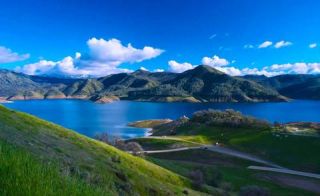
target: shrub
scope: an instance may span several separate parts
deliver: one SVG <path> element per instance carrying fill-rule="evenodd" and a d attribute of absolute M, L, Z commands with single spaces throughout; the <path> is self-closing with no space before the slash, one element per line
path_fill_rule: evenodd
<path fill-rule="evenodd" d="M 127 151 L 131 151 L 133 155 L 143 155 L 143 149 L 140 144 L 139 144 L 136 142 L 130 142 L 126 144 L 126 149 Z"/>
<path fill-rule="evenodd" d="M 111 144 L 111 142 L 107 132 L 102 133 L 98 134 L 95 136 L 95 140 L 96 139 L 103 142 L 107 144 Z"/>
<path fill-rule="evenodd" d="M 271 126 L 268 122 L 244 115 L 240 112 L 229 109 L 223 111 L 208 109 L 210 110 L 205 110 L 199 111 L 194 113 L 191 119 L 191 122 L 195 123 L 199 123 L 209 125 L 227 126 L 236 127 L 253 127 L 266 128 Z"/>

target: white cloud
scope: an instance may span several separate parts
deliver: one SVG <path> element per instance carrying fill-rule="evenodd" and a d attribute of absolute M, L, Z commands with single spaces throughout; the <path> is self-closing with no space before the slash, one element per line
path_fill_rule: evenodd
<path fill-rule="evenodd" d="M 308 63 L 300 62 L 296 63 L 278 64 L 274 64 L 270 66 L 266 66 L 260 69 L 256 68 L 250 68 L 248 67 L 240 69 L 230 65 L 228 60 L 219 57 L 215 55 L 211 58 L 205 56 L 202 60 L 202 64 L 210 66 L 220 71 L 232 76 L 253 75 L 264 75 L 268 77 L 284 74 L 320 74 L 320 63 Z M 178 63 L 175 61 L 170 61 L 169 63 L 171 71 L 178 72 L 182 72 L 191 69 L 197 67 L 186 62 L 184 63 Z"/>
<path fill-rule="evenodd" d="M 212 58 L 208 57 L 203 57 L 202 60 L 202 64 L 204 65 L 208 65 L 212 67 L 220 67 L 229 65 L 229 61 L 216 55 L 215 54 Z"/>
<path fill-rule="evenodd" d="M 264 75 L 269 77 L 284 74 L 320 74 L 320 63 L 309 63 L 299 62 L 301 63 L 296 63 L 278 64 L 274 64 L 270 66 L 266 66 L 261 69 L 253 68 L 245 68 L 241 70 L 241 75 Z"/>
<path fill-rule="evenodd" d="M 164 72 L 166 70 L 162 69 L 155 69 L 154 72 Z"/>
<path fill-rule="evenodd" d="M 0 63 L 10 63 L 14 62 L 21 61 L 28 59 L 30 56 L 30 54 L 21 54 L 21 55 L 15 52 L 14 52 L 10 49 L 3 46 L 0 46 Z"/>
<path fill-rule="evenodd" d="M 273 43 L 270 41 L 266 41 L 262 43 L 257 47 L 260 48 L 266 48 L 272 45 Z"/>
<path fill-rule="evenodd" d="M 28 64 L 22 67 L 18 67 L 17 66 L 16 71 L 26 73 L 24 74 L 33 75 L 39 75 L 47 72 L 55 67 L 57 63 L 52 61 L 42 60 L 39 61 L 39 62 L 31 64 Z"/>
<path fill-rule="evenodd" d="M 168 62 L 169 66 L 169 71 L 177 73 L 180 73 L 194 68 L 196 67 L 191 64 L 186 62 L 182 63 L 179 63 L 173 60 L 172 60 Z"/>
<path fill-rule="evenodd" d="M 130 43 L 126 46 L 122 45 L 122 44 L 119 40 L 115 39 L 106 40 L 102 39 L 91 38 L 87 42 L 89 50 L 88 54 L 82 55 L 81 53 L 77 52 L 74 57 L 66 57 L 60 61 L 52 62 L 54 61 L 47 61 L 43 60 L 36 63 L 26 65 L 15 70 L 31 75 L 50 75 L 57 76 L 61 75 L 66 76 L 75 76 L 73 77 L 86 76 L 97 77 L 122 72 L 129 72 L 132 70 L 124 69 L 120 69 L 118 66 L 124 63 L 135 63 L 154 58 L 158 56 L 165 51 L 155 48 L 148 46 L 146 46 L 141 49 L 134 48 Z"/>
<path fill-rule="evenodd" d="M 282 40 L 282 41 L 277 42 L 274 47 L 276 48 L 280 48 L 285 47 L 292 45 L 292 42 Z"/>
<path fill-rule="evenodd" d="M 234 76 L 242 75 L 241 70 L 237 69 L 239 68 L 231 67 L 213 67 L 216 69 L 229 75 Z"/>
<path fill-rule="evenodd" d="M 317 43 L 311 43 L 310 45 L 309 43 L 309 48 L 313 48 L 312 49 L 317 47 Z"/>
<path fill-rule="evenodd" d="M 137 49 L 133 47 L 130 43 L 126 46 L 122 45 L 122 44 L 119 40 L 115 39 L 111 39 L 107 41 L 103 39 L 100 39 L 92 38 L 87 41 L 88 48 L 89 46 L 90 55 L 93 59 L 105 62 L 110 62 L 111 64 L 119 62 L 123 63 L 127 62 L 131 63 L 140 62 L 144 60 L 150 59 L 160 55 L 163 51 L 164 50 L 159 49 L 151 48 L 153 47 L 146 46 L 142 49 Z"/>
<path fill-rule="evenodd" d="M 148 71 L 148 69 L 142 66 L 138 69 L 144 71 Z"/>
<path fill-rule="evenodd" d="M 247 44 L 243 46 L 245 47 L 243 48 L 247 49 L 251 49 L 255 47 L 251 44 Z"/>

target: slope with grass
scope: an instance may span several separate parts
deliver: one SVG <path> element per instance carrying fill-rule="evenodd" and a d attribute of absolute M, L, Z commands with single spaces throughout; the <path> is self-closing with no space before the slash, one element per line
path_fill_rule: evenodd
<path fill-rule="evenodd" d="M 0 105 L 0 120 L 1 162 L 6 164 L 0 164 L 1 176 L 8 180 L 1 181 L 1 192 L 6 193 L 11 192 L 14 188 L 18 195 L 20 193 L 41 191 L 42 194 L 49 194 L 53 190 L 65 194 L 69 193 L 65 189 L 75 190 L 81 185 L 84 193 L 102 193 L 105 195 L 116 195 L 120 194 L 129 195 L 182 195 L 185 190 L 190 194 L 201 194 L 190 189 L 191 185 L 187 179 L 142 159 L 128 154 L 108 145 L 86 137 L 64 128 L 23 113 L 10 110 Z M 31 184 L 41 184 L 40 190 L 32 190 Z M 19 184 L 24 183 L 25 187 Z M 46 176 L 44 172 L 49 172 Z"/>

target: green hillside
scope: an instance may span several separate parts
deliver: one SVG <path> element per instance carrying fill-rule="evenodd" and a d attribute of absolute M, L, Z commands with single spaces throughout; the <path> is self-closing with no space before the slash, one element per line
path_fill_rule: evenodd
<path fill-rule="evenodd" d="M 20 195 L 24 193 L 31 195 L 49 195 L 53 192 L 65 195 L 69 193 L 72 195 L 90 195 L 98 193 L 105 195 L 181 195 L 186 191 L 191 195 L 199 195 L 201 193 L 190 190 L 190 184 L 187 179 L 151 163 L 143 159 L 133 156 L 100 142 L 86 137 L 64 128 L 23 113 L 10 110 L 0 105 L 0 151 L 1 155 L 0 174 L 0 194 L 13 193 Z"/>

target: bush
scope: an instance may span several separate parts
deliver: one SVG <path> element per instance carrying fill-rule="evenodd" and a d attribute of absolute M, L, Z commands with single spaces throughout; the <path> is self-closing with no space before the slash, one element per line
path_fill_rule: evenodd
<path fill-rule="evenodd" d="M 198 169 L 198 170 L 191 171 L 189 175 L 191 180 L 192 180 L 194 187 L 199 188 L 205 183 L 204 178 L 204 176 L 201 170 Z"/>
<path fill-rule="evenodd" d="M 254 185 L 249 185 L 251 186 L 246 186 L 241 188 L 240 191 L 239 195 L 242 196 L 269 196 L 270 194 L 268 189 Z"/>
<path fill-rule="evenodd" d="M 125 151 L 126 149 L 126 143 L 124 142 L 125 141 L 119 138 L 116 138 L 114 141 L 114 146 L 119 149 Z"/>

